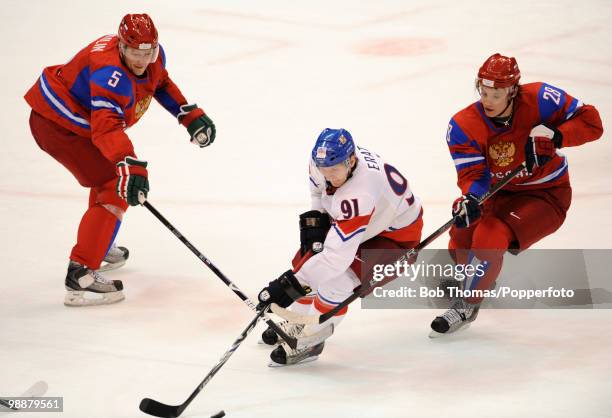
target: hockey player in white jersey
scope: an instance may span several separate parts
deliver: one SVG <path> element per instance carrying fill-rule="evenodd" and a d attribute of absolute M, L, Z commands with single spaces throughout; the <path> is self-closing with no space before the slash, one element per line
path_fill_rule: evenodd
<path fill-rule="evenodd" d="M 419 243 L 423 224 L 421 201 L 413 194 L 405 177 L 394 167 L 385 162 L 379 155 L 355 145 L 349 132 L 343 129 L 325 129 L 318 138 L 312 151 L 309 169 L 309 178 L 312 201 L 311 210 L 300 216 L 300 229 L 301 247 L 293 261 L 293 269 L 285 272 L 261 291 L 258 298 L 261 304 L 276 303 L 302 314 L 319 315 L 329 311 L 352 294 L 356 287 L 369 280 L 374 260 L 364 260 L 363 251 L 378 249 L 396 250 L 413 248 Z M 279 341 L 273 330 L 267 329 L 262 336 L 264 342 L 271 345 L 280 344 L 271 353 L 272 365 L 287 365 L 315 360 L 323 350 L 325 337 L 306 348 L 294 350 Z M 285 322 L 280 323 L 288 333 L 295 336 L 331 335 L 324 327 L 337 327 L 347 312 L 345 307 L 324 324 L 304 326 Z M 394 258 L 383 260 L 379 254 L 376 263 L 393 262 Z M 392 252 L 385 257 L 397 257 L 397 252 Z"/>

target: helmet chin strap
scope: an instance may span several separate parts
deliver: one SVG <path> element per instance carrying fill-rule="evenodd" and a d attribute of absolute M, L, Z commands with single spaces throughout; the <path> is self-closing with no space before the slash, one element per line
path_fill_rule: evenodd
<path fill-rule="evenodd" d="M 352 177 L 353 173 L 356 168 L 358 163 L 358 159 L 356 157 L 354 166 L 351 167 L 350 164 L 350 156 L 345 162 L 345 164 L 349 171 L 348 172 L 347 178 L 346 181 L 347 181 Z"/>
<path fill-rule="evenodd" d="M 497 118 L 501 117 L 501 115 L 505 113 L 507 109 L 511 106 L 513 102 L 513 98 L 509 100 L 508 103 L 504 109 L 497 115 L 493 116 L 493 118 Z"/>
<path fill-rule="evenodd" d="M 127 64 L 125 56 L 125 51 L 127 47 L 126 45 L 120 42 L 119 43 L 118 48 L 119 46 L 119 52 L 120 58 L 122 62 L 125 66 L 129 68 L 129 67 Z"/>

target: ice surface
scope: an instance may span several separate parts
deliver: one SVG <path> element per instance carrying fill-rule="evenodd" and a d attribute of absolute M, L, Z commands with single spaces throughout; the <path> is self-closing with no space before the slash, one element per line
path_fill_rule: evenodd
<path fill-rule="evenodd" d="M 188 143 L 187 132 L 154 103 L 140 123 L 128 131 L 140 157 L 149 161 L 152 203 L 249 296 L 288 267 L 298 236 L 296 214 L 309 207 L 306 171 L 307 155 L 317 134 L 325 127 L 349 128 L 357 142 L 382 154 L 403 172 L 425 205 L 425 234 L 447 221 L 450 204 L 457 193 L 455 173 L 445 142 L 446 125 L 452 114 L 477 99 L 473 86 L 474 74 L 484 58 L 497 51 L 518 57 L 524 81 L 547 81 L 598 107 L 607 128 L 612 110 L 610 1 L 503 2 L 399 1 L 193 1 L 83 2 L 3 1 L 0 33 L 3 43 L 0 175 L 0 253 L 3 276 L 0 286 L 0 396 L 16 395 L 39 379 L 49 382 L 49 396 L 64 396 L 64 417 L 137 417 L 139 400 L 147 395 L 166 403 L 181 403 L 210 369 L 252 317 L 250 310 L 144 208 L 130 208 L 118 240 L 132 251 L 128 266 L 107 276 L 124 280 L 126 300 L 114 306 L 74 309 L 63 307 L 63 281 L 67 260 L 88 195 L 61 166 L 37 148 L 27 125 L 29 110 L 22 96 L 46 66 L 67 61 L 78 49 L 102 34 L 114 32 L 123 13 L 147 11 L 155 20 L 167 55 L 168 71 L 187 97 L 205 108 L 217 125 L 218 137 L 212 148 L 201 150 Z M 468 331 L 452 338 L 431 341 L 426 335 L 435 311 L 362 311 L 356 306 L 329 342 L 319 361 L 295 368 L 267 369 L 268 351 L 249 338 L 183 415 L 204 418 L 223 408 L 229 417 L 417 417 L 612 416 L 611 311 L 484 311 Z M 609 172 L 612 150 L 607 131 L 601 141 L 568 151 L 575 197 L 565 225 L 556 234 L 541 241 L 536 248 L 611 248 L 612 187 Z M 447 238 L 441 238 L 432 245 L 443 249 Z"/>

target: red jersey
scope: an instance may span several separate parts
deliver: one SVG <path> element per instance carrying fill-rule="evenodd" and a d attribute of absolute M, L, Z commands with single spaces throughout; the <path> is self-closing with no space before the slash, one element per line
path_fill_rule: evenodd
<path fill-rule="evenodd" d="M 489 187 L 525 161 L 525 144 L 533 127 L 542 124 L 556 127 L 563 135 L 562 147 L 575 146 L 598 139 L 603 134 L 603 127 L 597 110 L 592 105 L 586 105 L 562 90 L 544 83 L 538 82 L 522 85 L 514 101 L 513 115 L 510 125 L 502 127 L 494 124 L 485 114 L 481 102 L 476 102 L 454 115 L 449 124 L 446 138 L 458 175 L 458 185 L 464 194 L 470 192 L 477 196 L 483 195 Z M 540 168 L 536 168 L 530 176 L 525 169 L 505 188 L 511 191 L 546 188 L 569 182 L 567 158 L 557 150 L 557 155 L 549 162 Z"/>
<path fill-rule="evenodd" d="M 165 108 L 177 118 L 180 106 L 188 102 L 170 78 L 165 68 L 165 54 L 160 44 L 157 60 L 149 65 L 142 76 L 136 76 L 124 65 L 120 57 L 117 36 L 107 35 L 96 40 L 83 49 L 66 64 L 46 67 L 38 80 L 24 96 L 33 110 L 63 127 L 81 136 L 91 138 L 93 143 L 109 161 L 115 163 L 122 160 L 128 155 L 135 156 L 133 145 L 124 131 L 137 122 L 146 111 L 153 97 Z"/>

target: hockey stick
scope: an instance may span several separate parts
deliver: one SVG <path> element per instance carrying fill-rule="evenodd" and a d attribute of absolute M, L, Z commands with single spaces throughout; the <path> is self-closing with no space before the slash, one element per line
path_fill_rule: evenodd
<path fill-rule="evenodd" d="M 206 385 L 227 361 L 254 328 L 263 316 L 268 307 L 268 306 L 257 312 L 255 317 L 242 332 L 229 349 L 225 353 L 214 367 L 209 372 L 200 384 L 182 404 L 174 406 L 165 404 L 149 398 L 143 398 L 138 408 L 147 414 L 159 417 L 174 418 L 179 417 L 184 410 L 203 389 Z"/>
<path fill-rule="evenodd" d="M 10 405 L 9 401 L 5 400 L 0 398 L 0 406 L 1 406 L 7 409 L 15 411 L 19 411 L 19 408 L 17 408 L 13 406 Z"/>
<path fill-rule="evenodd" d="M 159 220 L 205 264 L 244 302 L 252 309 L 257 311 L 257 306 L 230 280 L 206 257 L 197 249 L 158 211 L 147 201 L 142 193 L 139 197 L 140 204 L 144 206 Z M 297 342 L 296 338 L 290 336 L 285 333 L 268 315 L 264 315 L 264 319 L 269 326 L 294 350 L 297 346 Z"/>
<path fill-rule="evenodd" d="M 343 301 L 333 309 L 320 315 L 301 315 L 287 309 L 281 307 L 274 303 L 271 306 L 271 310 L 280 317 L 293 323 L 306 324 L 320 324 L 331 318 L 342 309 L 363 295 L 367 294 L 372 288 L 376 286 L 377 282 L 373 277 L 365 288 L 361 285 L 356 288 L 353 294 Z M 455 216 L 418 244 L 415 248 L 411 249 L 394 263 L 403 263 L 415 256 L 424 248 L 447 231 L 452 226 L 455 221 Z M 521 172 L 525 167 L 525 163 L 523 163 L 513 170 L 498 182 L 490 187 L 488 191 L 479 198 L 478 203 L 482 204 L 507 184 Z"/>

